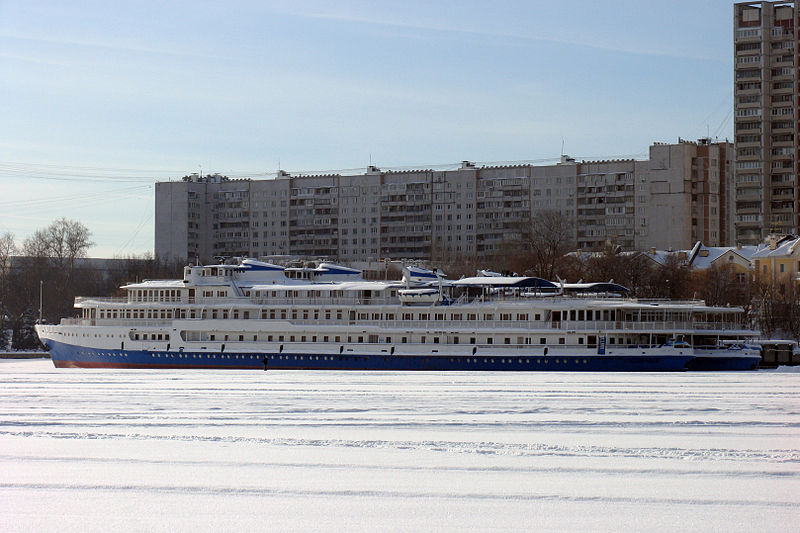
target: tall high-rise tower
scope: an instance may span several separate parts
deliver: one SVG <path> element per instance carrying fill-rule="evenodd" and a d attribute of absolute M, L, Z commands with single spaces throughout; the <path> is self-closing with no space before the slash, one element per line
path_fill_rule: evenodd
<path fill-rule="evenodd" d="M 798 1 L 758 1 L 734 3 L 734 45 L 735 177 L 735 240 L 742 244 L 757 244 L 769 233 L 797 233 L 800 226 L 800 184 L 798 180 L 798 46 Z"/>

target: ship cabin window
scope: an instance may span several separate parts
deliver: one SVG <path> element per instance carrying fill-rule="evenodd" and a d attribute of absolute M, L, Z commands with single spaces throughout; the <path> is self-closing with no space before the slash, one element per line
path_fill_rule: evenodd
<path fill-rule="evenodd" d="M 578 310 L 578 314 L 577 318 L 580 322 L 581 321 L 585 320 L 585 314 L 584 310 Z"/>
<path fill-rule="evenodd" d="M 395 314 L 393 313 L 388 313 L 386 316 L 386 320 L 395 320 Z"/>
<path fill-rule="evenodd" d="M 283 335 L 279 335 L 278 340 L 279 342 L 283 342 L 284 341 L 284 337 Z"/>
<path fill-rule="evenodd" d="M 406 343 L 408 342 L 407 337 L 401 337 L 401 343 Z"/>
<path fill-rule="evenodd" d="M 442 313 L 436 313 L 435 316 L 435 320 L 444 320 L 444 314 Z"/>
<path fill-rule="evenodd" d="M 295 342 L 295 336 L 293 335 L 292 334 L 289 338 L 289 342 Z"/>
<path fill-rule="evenodd" d="M 385 343 L 389 344 L 389 343 L 393 342 L 392 341 L 391 337 L 385 337 Z"/>
<path fill-rule="evenodd" d="M 433 342 L 434 344 L 438 344 L 439 342 L 439 337 L 433 337 Z"/>
<path fill-rule="evenodd" d="M 253 335 L 253 339 L 251 340 L 256 341 L 258 340 L 258 336 L 257 335 Z"/>
<path fill-rule="evenodd" d="M 358 319 L 361 320 L 368 320 L 368 313 L 358 313 Z"/>
<path fill-rule="evenodd" d="M 380 320 L 381 318 L 381 314 L 379 313 L 373 313 L 372 316 L 372 320 Z"/>
<path fill-rule="evenodd" d="M 339 336 L 335 336 L 334 342 L 341 342 L 341 337 Z"/>
<path fill-rule="evenodd" d="M 429 320 L 430 315 L 427 313 L 420 313 L 419 318 L 419 320 Z"/>
<path fill-rule="evenodd" d="M 474 321 L 478 320 L 477 319 L 477 314 L 472 314 L 472 313 L 467 315 L 467 320 Z"/>
<path fill-rule="evenodd" d="M 537 313 L 534 315 L 534 319 L 537 321 L 540 321 L 541 319 L 541 315 Z"/>
<path fill-rule="evenodd" d="M 324 337 L 323 335 L 323 342 L 327 343 L 328 341 L 329 343 L 329 336 L 325 335 Z"/>
<path fill-rule="evenodd" d="M 487 344 L 493 344 L 493 338 L 491 337 L 487 337 Z"/>
<path fill-rule="evenodd" d="M 222 313 L 222 318 L 224 319 L 228 319 L 229 315 L 229 314 L 228 310 L 223 310 Z"/>
<path fill-rule="evenodd" d="M 216 309 L 212 309 L 211 315 L 213 320 L 217 318 L 217 311 Z"/>
<path fill-rule="evenodd" d="M 500 318 L 500 320 L 507 321 L 511 320 L 511 315 L 510 313 L 506 314 L 507 313 L 501 313 Z"/>
<path fill-rule="evenodd" d="M 511 344 L 511 339 L 507 337 L 505 338 L 504 339 L 504 344 Z"/>
<path fill-rule="evenodd" d="M 291 312 L 291 318 L 293 319 L 297 319 L 297 310 L 293 309 Z"/>
<path fill-rule="evenodd" d="M 469 343 L 471 344 L 475 344 L 476 342 L 476 338 L 474 337 L 470 337 L 470 339 Z"/>
<path fill-rule="evenodd" d="M 239 336 L 238 340 L 240 341 L 244 341 L 244 335 L 239 335 L 238 338 Z"/>
<path fill-rule="evenodd" d="M 331 316 L 331 314 L 330 310 L 326 310 L 325 313 L 325 318 L 326 320 L 330 320 Z"/>
<path fill-rule="evenodd" d="M 402 316 L 402 320 L 413 320 L 413 314 L 411 313 L 403 313 Z"/>
<path fill-rule="evenodd" d="M 493 314 L 484 314 L 484 320 L 493 320 Z"/>
<path fill-rule="evenodd" d="M 140 337 L 138 333 L 136 334 L 134 334 L 134 340 L 139 340 Z"/>
<path fill-rule="evenodd" d="M 280 313 L 280 318 L 285 320 L 287 316 L 286 310 L 281 310 Z"/>
<path fill-rule="evenodd" d="M 215 334 L 210 334 L 209 339 L 209 340 L 213 341 L 217 339 L 214 338 L 216 337 Z"/>
<path fill-rule="evenodd" d="M 250 315 L 249 311 L 243 311 L 243 319 L 249 319 L 250 317 Z"/>
<path fill-rule="evenodd" d="M 565 344 L 565 339 L 564 337 L 560 337 L 558 342 L 560 343 L 558 344 Z"/>
<path fill-rule="evenodd" d="M 301 342 L 306 342 L 306 336 L 304 335 L 302 336 L 301 337 Z"/>
<path fill-rule="evenodd" d="M 217 296 L 220 297 L 225 297 L 226 295 L 226 291 L 217 291 Z"/>
<path fill-rule="evenodd" d="M 546 344 L 546 338 L 540 338 L 540 340 L 539 344 L 543 345 Z"/>
<path fill-rule="evenodd" d="M 528 319 L 528 314 L 526 313 L 520 313 L 522 314 L 517 314 L 517 320 L 522 321 L 527 321 Z"/>
<path fill-rule="evenodd" d="M 583 337 L 579 337 L 578 340 L 578 344 L 580 345 L 584 344 L 584 339 Z"/>
<path fill-rule="evenodd" d="M 239 318 L 239 314 L 238 310 L 235 310 L 234 309 L 232 318 L 234 319 L 238 319 Z"/>
<path fill-rule="evenodd" d="M 341 310 L 337 310 L 336 316 L 337 320 L 341 320 L 342 318 L 342 312 Z"/>
<path fill-rule="evenodd" d="M 588 336 L 587 339 L 587 345 L 592 348 L 596 347 L 597 343 L 597 337 L 595 336 Z"/>
<path fill-rule="evenodd" d="M 569 311 L 569 320 L 573 321 L 577 319 L 576 312 L 574 309 Z"/>
<path fill-rule="evenodd" d="M 424 335 L 420 337 L 420 343 L 426 343 L 426 338 Z"/>
<path fill-rule="evenodd" d="M 229 340 L 229 335 L 227 334 L 224 335 L 224 340 L 227 341 Z"/>
<path fill-rule="evenodd" d="M 615 345 L 615 338 L 611 337 L 609 337 L 609 344 L 613 345 L 614 343 Z"/>

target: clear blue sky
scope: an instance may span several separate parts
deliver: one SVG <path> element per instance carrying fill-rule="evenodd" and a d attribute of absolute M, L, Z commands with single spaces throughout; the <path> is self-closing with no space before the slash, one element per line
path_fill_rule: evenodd
<path fill-rule="evenodd" d="M 430 166 L 468 160 L 488 162 L 552 159 L 564 152 L 579 158 L 644 157 L 651 142 L 706 136 L 732 137 L 732 0 L 508 1 L 397 2 L 141 1 L 70 1 L 0 0 L 0 233 L 10 231 L 21 241 L 60 216 L 81 220 L 93 233 L 96 244 L 89 255 L 110 256 L 153 251 L 153 183 L 198 171 L 223 173 L 238 177 L 273 172 L 279 167 L 291 171 L 362 169 L 371 161 L 381 167 Z"/>

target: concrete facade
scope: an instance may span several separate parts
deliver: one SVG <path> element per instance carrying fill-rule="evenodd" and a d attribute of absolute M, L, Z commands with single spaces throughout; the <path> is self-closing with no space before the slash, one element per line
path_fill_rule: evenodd
<path fill-rule="evenodd" d="M 156 184 L 156 257 L 209 262 L 216 256 L 246 256 L 289 255 L 332 258 L 341 261 L 358 261 L 372 258 L 456 260 L 460 258 L 486 258 L 501 255 L 520 225 L 540 211 L 558 211 L 575 221 L 574 243 L 579 249 L 590 250 L 613 244 L 629 250 L 655 247 L 684 248 L 701 239 L 711 245 L 728 245 L 726 195 L 732 144 L 703 141 L 652 145 L 649 160 L 575 161 L 565 156 L 559 164 L 541 165 L 478 166 L 466 161 L 452 170 L 383 171 L 370 166 L 364 174 L 292 176 L 283 171 L 273 180 L 230 180 L 222 176 L 187 176 L 183 180 Z"/>
<path fill-rule="evenodd" d="M 797 115 L 798 95 L 798 22 L 798 7 L 795 1 L 734 3 L 734 103 L 736 166 L 735 193 L 735 229 L 737 242 L 751 244 L 760 243 L 769 233 L 797 233 L 800 210 L 798 206 L 798 119 Z"/>

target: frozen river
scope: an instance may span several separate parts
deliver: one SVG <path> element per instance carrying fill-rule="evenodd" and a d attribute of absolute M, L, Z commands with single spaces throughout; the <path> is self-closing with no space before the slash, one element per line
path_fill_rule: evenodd
<path fill-rule="evenodd" d="M 0 361 L 0 531 L 449 531 L 797 531 L 800 526 L 800 373 L 776 372 L 638 374 L 532 373 L 383 373 L 242 371 L 56 370 L 48 360 Z"/>

